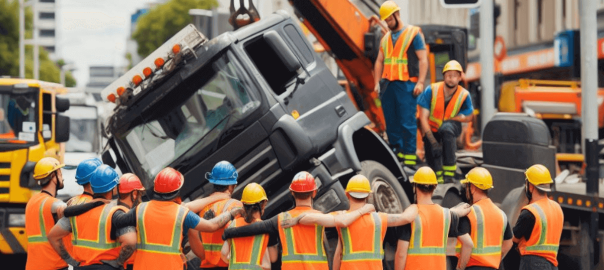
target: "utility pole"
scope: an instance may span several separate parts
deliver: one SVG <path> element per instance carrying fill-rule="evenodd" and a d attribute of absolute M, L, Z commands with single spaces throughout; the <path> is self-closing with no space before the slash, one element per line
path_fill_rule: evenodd
<path fill-rule="evenodd" d="M 494 101 L 495 97 L 494 93 L 495 89 L 494 76 L 494 55 L 493 48 L 494 44 L 493 21 L 493 0 L 485 0 L 480 3 L 480 27 L 479 31 L 480 37 L 480 54 L 481 74 L 480 78 L 481 92 L 481 125 L 483 130 L 488 122 L 493 116 L 495 113 L 495 106 Z"/>
<path fill-rule="evenodd" d="M 19 77 L 21 78 L 25 78 L 25 43 L 24 39 L 25 33 L 25 25 L 24 4 L 24 0 L 19 0 Z"/>
<path fill-rule="evenodd" d="M 38 24 L 38 16 L 36 6 L 38 0 L 31 0 L 26 3 L 25 4 L 25 0 L 19 0 L 19 77 L 25 78 L 25 45 L 33 45 L 33 54 L 34 52 L 33 61 L 33 73 L 34 79 L 39 79 L 39 54 L 38 37 L 39 33 Z M 33 39 L 25 40 L 25 6 L 32 6 L 33 12 Z"/>
<path fill-rule="evenodd" d="M 39 78 L 39 51 L 38 40 L 39 32 L 38 23 L 37 2 L 39 0 L 29 0 L 33 2 L 32 4 L 33 14 L 33 49 L 33 73 L 34 79 L 38 80 Z"/>
<path fill-rule="evenodd" d="M 586 195 L 596 197 L 599 195 L 599 166 L 598 156 L 599 152 L 598 139 L 598 121 L 597 117 L 598 113 L 597 96 L 598 82 L 597 49 L 597 5 L 596 1 L 579 1 L 580 19 L 581 78 L 582 122 L 582 136 L 584 139 L 584 144 L 583 148 L 585 156 L 586 168 Z M 584 219 L 581 226 L 589 227 L 590 238 L 595 240 L 585 244 L 597 245 L 596 241 L 598 228 L 598 214 L 594 210 L 588 219 Z M 593 247 L 582 251 L 582 269 L 594 269 L 594 256 L 599 256 L 599 254 L 595 254 Z"/>

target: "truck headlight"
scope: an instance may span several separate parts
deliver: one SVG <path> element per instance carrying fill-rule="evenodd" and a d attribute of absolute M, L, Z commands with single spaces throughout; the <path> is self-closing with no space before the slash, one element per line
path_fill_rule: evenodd
<path fill-rule="evenodd" d="M 25 225 L 25 214 L 9 214 L 8 223 L 9 227 L 24 227 Z"/>

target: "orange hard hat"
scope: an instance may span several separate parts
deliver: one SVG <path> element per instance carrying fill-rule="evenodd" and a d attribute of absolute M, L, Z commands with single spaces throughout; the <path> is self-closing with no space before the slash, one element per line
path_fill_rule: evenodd
<path fill-rule="evenodd" d="M 304 171 L 297 173 L 294 177 L 290 186 L 289 189 L 294 192 L 309 192 L 317 190 L 317 188 L 315 180 L 313 176 L 309 173 L 305 171 Z"/>
<path fill-rule="evenodd" d="M 132 192 L 134 190 L 144 191 L 145 189 L 142 184 L 139 178 L 135 175 L 131 173 L 126 173 L 121 176 L 119 180 L 118 191 L 119 193 L 124 194 Z"/>
<path fill-rule="evenodd" d="M 174 169 L 170 167 L 166 167 L 158 173 L 154 181 L 154 189 L 155 193 L 165 194 L 175 192 L 179 190 L 182 186 L 184 182 L 184 177 L 181 173 Z"/>

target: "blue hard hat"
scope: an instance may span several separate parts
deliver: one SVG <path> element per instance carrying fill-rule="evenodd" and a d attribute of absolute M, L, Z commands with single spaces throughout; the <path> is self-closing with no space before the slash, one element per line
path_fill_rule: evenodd
<path fill-rule="evenodd" d="M 233 185 L 237 184 L 238 174 L 236 168 L 232 164 L 227 161 L 219 161 L 213 168 L 211 172 L 206 173 L 206 178 L 210 183 L 218 185 Z"/>
<path fill-rule="evenodd" d="M 95 194 L 108 192 L 118 185 L 119 181 L 119 177 L 117 172 L 114 169 L 107 165 L 101 165 L 95 170 L 90 179 L 92 190 Z"/>
<path fill-rule="evenodd" d="M 90 158 L 83 161 L 77 166 L 75 178 L 76 178 L 76 182 L 80 185 L 84 185 L 90 182 L 90 179 L 93 173 L 96 169 L 98 166 L 102 165 L 102 161 L 100 159 L 96 158 Z"/>

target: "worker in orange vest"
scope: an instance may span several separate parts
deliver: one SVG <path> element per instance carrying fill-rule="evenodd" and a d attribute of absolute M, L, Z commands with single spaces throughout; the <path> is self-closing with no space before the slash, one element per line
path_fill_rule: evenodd
<path fill-rule="evenodd" d="M 385 21 L 390 31 L 382 38 L 379 52 L 374 65 L 375 90 L 379 95 L 382 90 L 380 97 L 386 124 L 386 131 L 390 145 L 399 159 L 405 166 L 414 167 L 416 163 L 417 118 L 417 97 L 423 92 L 428 66 L 428 58 L 424 38 L 419 27 L 410 25 L 404 25 L 400 17 L 400 9 L 394 1 L 385 1 L 381 6 L 379 11 L 381 19 Z M 381 80 L 383 86 L 379 85 Z"/>
<path fill-rule="evenodd" d="M 493 180 L 491 175 L 487 169 L 478 167 L 471 170 L 461 182 L 465 187 L 466 199 L 473 205 L 469 215 L 460 219 L 458 230 L 458 235 L 464 235 L 468 234 L 472 240 L 474 245 L 469 261 L 465 261 L 459 260 L 458 268 L 463 269 L 465 268 L 477 270 L 498 269 L 502 260 L 511 248 L 513 244 L 512 239 L 513 235 L 506 214 L 489 199 L 488 194 L 489 190 L 493 188 Z M 461 255 L 458 249 L 457 253 L 458 259 Z"/>
<path fill-rule="evenodd" d="M 231 239 L 224 242 L 221 253 L 223 261 L 227 262 L 230 269 L 262 269 L 267 270 L 271 269 L 271 262 L 275 262 L 278 257 L 278 247 L 274 244 L 269 246 L 269 234 L 258 235 Z M 229 228 L 235 228 L 245 226 L 260 221 L 266 205 L 268 201 L 266 194 L 262 186 L 256 183 L 250 183 L 244 188 L 241 199 L 244 209 L 244 215 L 236 219 L 226 226 Z M 272 242 L 276 242 L 275 238 Z"/>
<path fill-rule="evenodd" d="M 421 109 L 419 118 L 424 142 L 426 160 L 428 164 L 436 173 L 439 183 L 448 182 L 452 183 L 455 179 L 455 173 L 457 169 L 455 152 L 457 147 L 456 142 L 456 138 L 461 135 L 462 122 L 470 122 L 473 118 L 473 105 L 468 91 L 458 84 L 462 79 L 463 70 L 461 64 L 455 60 L 451 60 L 444 65 L 443 72 L 444 81 L 431 84 L 419 97 L 417 102 Z"/>
<path fill-rule="evenodd" d="M 525 187 L 525 194 L 530 204 L 523 207 L 513 231 L 514 236 L 513 241 L 518 244 L 518 248 L 521 254 L 520 269 L 534 269 L 538 270 L 545 269 L 557 269 L 558 264 L 557 257 L 561 235 L 563 230 L 564 216 L 560 205 L 547 197 L 547 192 L 551 192 L 551 185 L 553 182 L 549 170 L 543 165 L 538 164 L 530 167 L 525 173 L 526 178 Z"/>
<path fill-rule="evenodd" d="M 129 234 L 127 230 L 116 230 L 113 224 L 113 220 L 115 213 L 118 209 L 116 201 L 112 201 L 112 197 L 117 196 L 117 186 L 119 182 L 119 178 L 117 172 L 112 168 L 107 165 L 101 165 L 94 172 L 90 179 L 90 183 L 95 197 L 105 199 L 104 203 L 81 215 L 61 219 L 53 228 L 48 235 L 49 241 L 57 253 L 64 257 L 65 249 L 60 245 L 63 238 L 71 234 L 73 243 L 73 258 L 79 263 L 79 269 L 111 270 L 115 268 L 109 264 L 106 264 L 102 261 L 109 260 L 117 260 L 119 256 L 123 260 L 121 265 L 133 254 L 136 241 L 135 235 Z M 122 211 L 128 210 L 122 207 Z"/>
<path fill-rule="evenodd" d="M 142 203 L 125 214 L 115 218 L 114 222 L 118 230 L 130 227 L 136 227 L 136 232 L 130 232 L 138 238 L 133 270 L 152 269 L 175 269 L 182 270 L 186 262 L 182 249 L 183 236 L 189 229 L 212 232 L 224 227 L 229 220 L 242 213 L 242 208 L 237 208 L 226 212 L 210 220 L 204 220 L 181 204 L 180 191 L 184 183 L 184 176 L 175 169 L 168 167 L 158 173 L 154 181 L 154 197 L 151 201 Z"/>
<path fill-rule="evenodd" d="M 374 206 L 369 204 L 355 211 L 336 216 L 331 214 L 322 214 L 316 210 L 312 209 L 312 200 L 316 196 L 317 188 L 314 177 L 309 172 L 298 172 L 289 187 L 295 201 L 295 208 L 277 215 L 269 220 L 257 222 L 247 226 L 226 229 L 223 236 L 224 239 L 265 234 L 277 235 L 282 247 L 282 270 L 328 270 L 328 264 L 323 245 L 324 227 L 347 227 L 364 214 L 375 211 Z M 314 225 L 297 224 L 298 222 L 308 214 L 312 214 L 307 222 Z"/>
<path fill-rule="evenodd" d="M 418 215 L 412 223 L 400 227 L 398 231 L 399 239 L 395 259 L 395 269 L 399 270 L 406 269 L 422 269 L 443 270 L 447 269 L 447 260 L 446 256 L 447 241 L 448 237 L 457 237 L 462 244 L 461 251 L 461 261 L 467 261 L 470 256 L 473 246 L 472 240 L 467 234 L 458 236 L 456 231 L 459 217 L 467 215 L 470 211 L 470 206 L 461 206 L 460 209 L 467 209 L 464 211 L 453 211 L 433 203 L 432 199 L 432 195 L 438 184 L 436 175 L 433 170 L 428 167 L 421 167 L 410 180 L 413 185 L 418 209 Z"/>
<path fill-rule="evenodd" d="M 241 202 L 231 197 L 237 184 L 238 173 L 235 167 L 227 161 L 220 161 L 213 167 L 212 171 L 206 174 L 206 179 L 213 185 L 213 191 L 211 195 L 223 195 L 224 198 L 206 206 L 198 214 L 205 219 L 210 219 L 224 212 L 243 207 Z M 200 268 L 211 269 L 226 269 L 229 263 L 221 260 L 221 251 L 223 244 L 222 235 L 224 231 L 224 227 L 214 232 L 203 232 L 199 233 L 192 231 L 189 232 L 189 243 L 193 252 L 201 259 Z"/>
<path fill-rule="evenodd" d="M 33 177 L 42 188 L 41 192 L 33 195 L 26 205 L 25 214 L 26 222 L 25 229 L 28 240 L 26 270 L 35 270 L 46 269 L 50 270 L 61 269 L 67 269 L 68 265 L 53 249 L 48 241 L 47 236 L 51 229 L 58 220 L 63 217 L 63 210 L 67 207 L 65 203 L 56 198 L 57 191 L 63 188 L 64 184 L 61 169 L 64 165 L 54 158 L 46 157 L 37 162 L 34 168 L 34 172 Z M 70 260 L 70 264 L 75 265 L 76 261 Z"/>
<path fill-rule="evenodd" d="M 93 193 L 92 189 L 90 185 L 90 179 L 97 167 L 103 164 L 98 158 L 91 158 L 83 161 L 79 163 L 76 169 L 76 174 L 75 176 L 77 184 L 81 185 L 83 188 L 83 194 L 72 197 L 67 203 L 68 206 L 81 204 L 90 201 L 93 197 Z"/>

